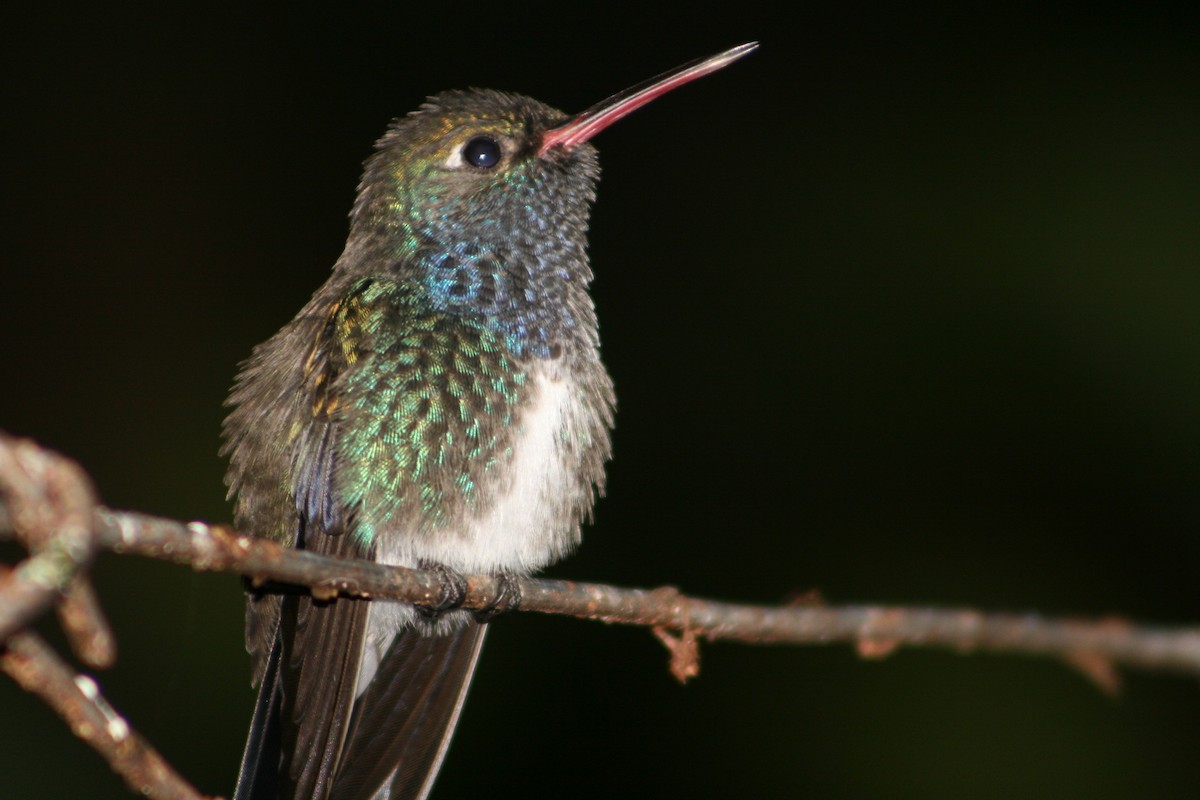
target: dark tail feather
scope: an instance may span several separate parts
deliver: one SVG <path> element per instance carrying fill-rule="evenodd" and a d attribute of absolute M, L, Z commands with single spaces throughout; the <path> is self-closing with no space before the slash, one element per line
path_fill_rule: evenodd
<path fill-rule="evenodd" d="M 281 754 L 281 742 L 278 710 L 280 701 L 279 682 L 280 643 L 277 638 L 271 650 L 261 683 L 233 800 L 273 800 L 278 797 L 278 772 Z"/>
<path fill-rule="evenodd" d="M 344 599 L 320 604 L 307 597 L 285 596 L 281 605 L 281 618 L 263 677 L 234 800 L 325 800 L 337 768 L 352 715 L 368 610 L 367 602 Z"/>
<path fill-rule="evenodd" d="M 332 788 L 330 800 L 421 800 L 428 795 L 445 754 L 467 692 L 487 627 L 473 622 L 446 636 L 428 636 L 409 629 L 397 634 L 376 673 L 374 680 L 357 702 L 339 771 Z"/>

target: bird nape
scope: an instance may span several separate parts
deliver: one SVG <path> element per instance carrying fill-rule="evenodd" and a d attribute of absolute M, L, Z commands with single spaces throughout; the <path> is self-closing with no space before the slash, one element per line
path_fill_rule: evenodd
<path fill-rule="evenodd" d="M 449 591 L 438 607 L 252 591 L 248 598 L 247 640 L 259 693 L 235 797 L 240 800 L 271 798 L 425 798 L 448 746 L 480 651 L 488 619 L 502 608 L 469 613 L 461 608 L 462 574 L 527 575 L 572 550 L 597 496 L 603 494 L 615 400 L 611 381 L 601 361 L 585 236 L 599 168 L 591 137 L 612 123 L 670 90 L 725 66 L 756 48 L 749 43 L 672 70 L 570 117 L 528 97 L 485 90 L 444 92 L 392 124 L 365 165 L 344 251 L 307 306 L 243 364 L 230 398 L 222 451 L 231 457 L 227 478 L 240 530 L 317 553 L 439 570 Z"/>

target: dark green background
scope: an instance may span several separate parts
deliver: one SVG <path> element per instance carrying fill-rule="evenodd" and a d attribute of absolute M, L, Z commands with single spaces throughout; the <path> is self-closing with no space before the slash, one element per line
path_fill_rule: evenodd
<path fill-rule="evenodd" d="M 620 406 L 609 492 L 581 551 L 553 574 L 626 585 L 672 584 L 701 595 L 770 603 L 814 587 L 832 600 L 943 605 L 1185 623 L 1200 617 L 1200 268 L 1200 28 L 1194 15 L 1165 6 L 964 10 L 956 6 L 797 6 L 785 16 L 687 6 L 646 10 L 458 2 L 354 9 L 309 3 L 273 9 L 3 12 L 3 277 L 0 290 L 0 426 L 75 456 L 94 476 L 106 503 L 184 519 L 229 520 L 217 450 L 223 399 L 239 361 L 302 306 L 340 252 L 360 163 L 388 121 L 439 89 L 481 85 L 524 92 L 571 111 L 687 59 L 760 38 L 760 53 L 641 112 L 598 138 L 605 172 L 592 228 L 595 295 Z M 1200 795 L 1200 689 L 1192 679 L 1130 672 L 1122 697 L 1110 700 L 1070 669 L 1046 660 L 908 651 L 864 663 L 847 648 L 705 647 L 702 676 L 683 689 L 667 676 L 663 649 L 644 631 L 523 614 L 497 623 L 435 797 L 579 797 L 1164 798 Z M 253 698 L 242 648 L 239 580 L 108 555 L 94 569 L 101 596 L 119 635 L 120 665 L 97 678 L 114 705 L 205 793 L 231 790 Z M 126 798 L 124 787 L 45 707 L 0 681 L 0 797 Z"/>

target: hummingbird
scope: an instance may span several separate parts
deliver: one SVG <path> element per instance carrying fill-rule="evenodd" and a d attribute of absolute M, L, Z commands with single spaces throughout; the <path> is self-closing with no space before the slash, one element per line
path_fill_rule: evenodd
<path fill-rule="evenodd" d="M 404 800 L 427 797 L 456 725 L 491 616 L 520 603 L 515 581 L 563 557 L 578 544 L 596 498 L 603 494 L 615 407 L 613 383 L 601 361 L 586 236 L 600 168 L 591 137 L 641 106 L 756 49 L 751 42 L 668 71 L 570 117 L 527 96 L 478 89 L 443 92 L 391 124 L 366 162 L 350 217 L 348 240 L 328 279 L 294 318 L 243 362 L 227 405 L 222 454 L 231 458 L 226 478 L 238 529 L 310 552 L 438 571 L 445 588 L 441 602 L 429 607 L 353 599 L 317 600 L 306 594 L 249 589 L 245 637 L 259 693 L 235 794 L 236 800 L 275 798 Z M 461 608 L 465 573 L 500 575 L 507 590 L 495 608 L 472 613 Z"/>

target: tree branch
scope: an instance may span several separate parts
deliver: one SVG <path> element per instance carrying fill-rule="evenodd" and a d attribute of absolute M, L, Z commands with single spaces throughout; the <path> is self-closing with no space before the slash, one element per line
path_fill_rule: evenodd
<path fill-rule="evenodd" d="M 200 800 L 201 795 L 177 774 L 163 758 L 105 701 L 93 679 L 73 671 L 34 633 L 20 630 L 49 608 L 55 607 L 73 650 L 88 665 L 99 668 L 110 667 L 115 658 L 115 643 L 84 572 L 98 548 L 95 498 L 89 479 L 77 465 L 26 440 L 15 440 L 0 434 L 0 535 L 9 534 L 20 541 L 32 554 L 14 569 L 0 564 L 0 670 L 49 705 L 67 722 L 73 733 L 97 751 L 137 794 L 162 800 Z"/>
<path fill-rule="evenodd" d="M 864 656 L 878 657 L 901 645 L 950 648 L 958 652 L 986 651 L 1019 653 L 1076 659 L 1082 652 L 1128 666 L 1200 674 L 1200 627 L 1155 628 L 1112 619 L 1094 621 L 1054 619 L 1032 614 L 989 614 L 970 609 L 799 605 L 769 607 L 729 603 L 688 596 L 671 587 L 643 589 L 537 578 L 520 578 L 521 610 L 648 627 L 698 635 L 710 641 L 731 640 L 755 644 L 856 644 Z M 189 525 L 136 513 L 102 509 L 97 512 L 97 541 L 102 548 L 189 565 L 194 569 L 241 573 L 259 584 L 270 581 L 311 587 L 314 595 L 323 598 L 342 596 L 436 604 L 443 588 L 436 573 L 357 560 L 344 560 L 298 551 L 195 521 Z M 467 576 L 466 608 L 484 608 L 497 601 L 501 581 L 488 575 Z"/>
<path fill-rule="evenodd" d="M 23 689 L 38 696 L 67 722 L 73 733 L 102 755 L 136 794 L 158 800 L 201 800 L 202 795 L 192 787 L 147 743 L 130 726 L 102 697 L 96 684 L 90 677 L 72 671 L 39 636 L 29 632 L 20 632 L 9 637 L 0 650 L 0 670 L 12 677 Z"/>
<path fill-rule="evenodd" d="M 4 641 L 4 669 L 55 707 L 81 736 L 84 725 L 64 711 L 63 691 L 44 693 L 26 675 L 67 669 L 31 653 L 46 649 L 28 633 L 15 633 L 66 593 L 59 607 L 77 653 L 94 666 L 112 660 L 112 645 L 82 573 L 96 548 L 174 562 L 199 571 L 239 572 L 260 588 L 268 582 L 305 586 L 319 599 L 368 598 L 437 605 L 444 587 L 437 573 L 320 556 L 198 522 L 186 524 L 134 512 L 118 512 L 95 505 L 86 476 L 74 464 L 26 442 L 0 436 L 0 538 L 13 535 L 34 554 L 0 579 L 0 641 Z M 521 609 L 652 628 L 671 653 L 671 670 L 681 681 L 698 673 L 698 638 L 761 644 L 854 644 L 863 657 L 883 657 L 902 645 L 949 648 L 957 652 L 1005 652 L 1062 658 L 1105 685 L 1117 664 L 1200 675 L 1200 627 L 1150 627 L 1115 619 L 1091 621 L 1052 619 L 1030 614 L 987 614 L 975 610 L 870 606 L 787 605 L 774 607 L 736 604 L 685 596 L 672 586 L 650 590 L 520 577 Z M 147 747 L 135 756 L 122 755 L 85 736 L 139 791 L 149 770 L 172 785 L 160 797 L 199 797 Z M 466 608 L 489 608 L 499 597 L 502 582 L 489 575 L 467 576 Z M 86 724 L 91 731 L 97 723 L 94 713 Z M 41 679 L 65 687 L 57 677 Z"/>
<path fill-rule="evenodd" d="M 96 551 L 93 520 L 95 497 L 89 480 L 76 464 L 40 448 L 32 442 L 0 438 L 0 499 L 4 499 L 6 521 L 33 555 L 0 579 L 0 642 L 56 603 L 64 591 L 70 599 L 65 605 L 65 624 L 79 657 L 98 667 L 112 662 L 112 643 L 86 579 L 78 575 L 88 567 Z"/>

